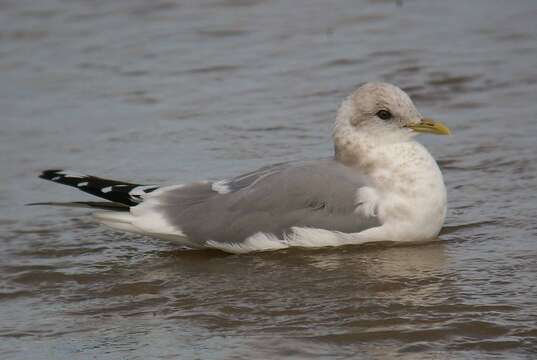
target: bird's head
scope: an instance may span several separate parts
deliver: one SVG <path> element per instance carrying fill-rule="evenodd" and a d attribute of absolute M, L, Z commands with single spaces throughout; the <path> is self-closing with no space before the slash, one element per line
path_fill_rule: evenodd
<path fill-rule="evenodd" d="M 396 86 L 386 83 L 366 83 L 353 92 L 340 106 L 336 120 L 334 131 L 334 138 L 336 149 L 336 154 L 344 148 L 351 149 L 366 142 L 369 146 L 410 140 L 414 136 L 420 133 L 429 133 L 443 135 L 450 135 L 450 130 L 440 122 L 422 116 L 406 93 Z"/>

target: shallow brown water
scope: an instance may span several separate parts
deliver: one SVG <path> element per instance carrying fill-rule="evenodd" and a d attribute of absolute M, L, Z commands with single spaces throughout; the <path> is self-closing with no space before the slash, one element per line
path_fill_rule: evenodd
<path fill-rule="evenodd" d="M 192 359 L 258 358 L 467 359 L 491 358 L 530 359 L 537 355 L 537 164 L 537 4 L 533 1 L 403 1 L 401 7 L 390 1 L 302 1 L 236 0 L 212 1 L 130 0 L 108 1 L 0 1 L 0 359 Z M 331 152 L 330 129 L 338 103 L 357 85 L 368 80 L 390 81 L 408 90 L 423 113 L 443 120 L 454 130 L 454 136 L 421 138 L 442 165 L 448 191 L 450 210 L 440 242 L 404 247 L 370 246 L 312 250 L 298 249 L 238 256 L 217 252 L 183 251 L 166 242 L 118 233 L 96 225 L 87 210 L 27 207 L 23 203 L 51 200 L 66 201 L 86 198 L 74 190 L 38 180 L 35 175 L 44 168 L 72 168 L 100 175 L 148 183 L 171 183 L 232 175 L 273 162 L 325 156 Z"/>

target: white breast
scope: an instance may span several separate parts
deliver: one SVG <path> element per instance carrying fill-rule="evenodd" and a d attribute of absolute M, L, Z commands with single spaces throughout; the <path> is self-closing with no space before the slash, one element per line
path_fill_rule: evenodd
<path fill-rule="evenodd" d="M 410 241 L 414 242 L 429 240 L 437 236 L 444 222 L 446 211 L 446 191 L 441 173 L 435 161 L 425 148 L 417 142 L 411 141 L 393 144 L 376 149 L 368 154 L 369 160 L 380 165 L 371 170 L 369 174 L 372 186 L 358 190 L 358 197 L 363 196 L 360 211 L 370 213 L 374 209 L 382 224 L 380 227 L 369 229 L 358 234 L 357 242 L 362 242 L 366 238 L 370 241 Z"/>

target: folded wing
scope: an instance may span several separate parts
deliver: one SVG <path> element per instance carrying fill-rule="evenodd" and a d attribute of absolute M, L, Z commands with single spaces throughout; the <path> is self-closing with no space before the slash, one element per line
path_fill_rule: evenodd
<path fill-rule="evenodd" d="M 231 244 L 241 243 L 255 234 L 267 234 L 274 238 L 283 239 L 294 227 L 321 229 L 348 233 L 357 232 L 379 225 L 378 219 L 373 215 L 367 215 L 356 213 L 358 189 L 367 185 L 365 178 L 355 170 L 330 159 L 300 163 L 278 164 L 228 180 L 190 184 L 185 186 L 166 187 L 160 188 L 145 196 L 141 204 L 131 208 L 132 224 L 146 233 L 168 237 L 176 236 L 188 239 L 188 244 L 202 247 L 208 242 Z"/>

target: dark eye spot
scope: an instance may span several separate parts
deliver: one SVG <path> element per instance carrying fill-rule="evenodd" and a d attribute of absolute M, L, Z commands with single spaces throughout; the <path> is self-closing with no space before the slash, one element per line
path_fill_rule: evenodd
<path fill-rule="evenodd" d="M 386 110 L 381 110 L 376 113 L 376 114 L 380 119 L 384 120 L 388 120 L 392 118 L 392 115 L 390 111 Z"/>

